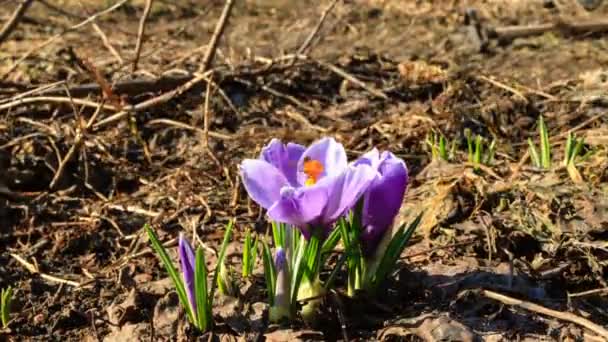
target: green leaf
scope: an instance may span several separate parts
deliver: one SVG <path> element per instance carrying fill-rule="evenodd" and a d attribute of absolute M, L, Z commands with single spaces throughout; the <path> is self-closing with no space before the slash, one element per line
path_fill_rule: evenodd
<path fill-rule="evenodd" d="M 234 220 L 230 220 L 227 225 L 225 233 L 218 257 L 216 267 L 214 271 L 214 275 L 211 287 L 211 290 L 209 294 L 209 311 L 211 311 L 214 295 L 216 285 L 219 274 L 219 268 L 218 266 L 224 263 L 225 256 L 226 250 L 230 240 L 234 224 Z"/>
<path fill-rule="evenodd" d="M 251 264 L 252 260 L 251 259 L 252 255 L 251 236 L 250 231 L 249 228 L 246 232 L 245 237 L 243 248 L 242 257 L 242 276 L 243 278 L 247 278 L 250 274 Z"/>
<path fill-rule="evenodd" d="M 538 168 L 542 167 L 541 161 L 536 148 L 534 144 L 530 138 L 528 138 L 529 150 L 530 157 L 534 166 Z"/>
<path fill-rule="evenodd" d="M 332 288 L 334 282 L 337 275 L 346 261 L 348 257 L 346 253 L 342 253 L 341 255 L 329 276 L 326 280 L 324 284 L 324 288 L 326 292 L 327 291 Z"/>
<path fill-rule="evenodd" d="M 257 261 L 258 251 L 259 240 L 259 236 L 256 235 L 256 238 L 251 249 L 250 266 L 249 273 L 252 274 L 253 272 L 253 270 Z"/>
<path fill-rule="evenodd" d="M 275 222 L 272 222 L 272 228 L 274 243 L 275 248 L 278 247 L 285 248 L 285 230 L 286 228 L 284 224 Z"/>
<path fill-rule="evenodd" d="M 5 289 L 2 289 L 0 296 L 0 316 L 3 328 L 7 329 L 10 318 L 10 305 L 11 307 L 13 289 L 10 286 Z"/>
<path fill-rule="evenodd" d="M 321 249 L 321 264 L 325 264 L 325 262 L 327 258 L 334 250 L 341 238 L 340 229 L 337 228 L 332 230 L 330 234 L 323 243 L 323 245 Z"/>
<path fill-rule="evenodd" d="M 271 307 L 274 303 L 274 297 L 276 282 L 276 268 L 275 270 L 272 254 L 268 245 L 264 240 L 263 245 L 263 250 L 262 254 L 265 277 L 268 295 L 268 301 Z"/>
<path fill-rule="evenodd" d="M 541 114 L 539 121 L 539 128 L 541 139 L 541 163 L 543 168 L 548 169 L 551 167 L 551 146 L 549 140 L 548 131 L 547 127 L 544 122 L 542 115 Z"/>
<path fill-rule="evenodd" d="M 294 252 L 294 258 L 293 267 L 291 275 L 292 277 L 292 281 L 290 285 L 290 303 L 295 303 L 297 299 L 298 290 L 306 267 L 305 255 L 307 244 L 305 241 L 302 241 L 297 247 Z M 300 239 L 304 240 L 303 235 Z"/>
<path fill-rule="evenodd" d="M 153 248 L 160 258 L 173 282 L 180 301 L 186 312 L 191 323 L 197 326 L 197 323 L 193 309 L 191 306 L 187 296 L 182 277 L 178 273 L 165 249 L 160 242 L 155 232 L 151 229 L 149 225 L 145 223 L 144 228 L 147 232 Z"/>
<path fill-rule="evenodd" d="M 570 161 L 570 163 L 574 164 L 575 159 L 580 153 L 582 149 L 584 142 L 584 138 L 580 138 L 576 143 L 576 145 L 574 146 Z"/>
<path fill-rule="evenodd" d="M 476 167 L 481 163 L 481 159 L 482 151 L 483 149 L 481 136 L 478 135 L 476 138 L 475 147 L 474 164 Z"/>
<path fill-rule="evenodd" d="M 419 225 L 423 216 L 423 211 L 416 218 L 409 226 L 406 230 L 404 230 L 405 224 L 400 227 L 399 231 L 395 235 L 390 242 L 375 272 L 372 286 L 372 290 L 374 290 L 384 281 L 388 274 L 392 272 L 400 256 L 413 234 L 415 230 Z"/>
<path fill-rule="evenodd" d="M 468 153 L 468 160 L 469 162 L 473 162 L 474 156 L 473 148 L 473 144 L 471 130 L 467 128 L 467 129 L 464 130 L 464 133 L 467 141 Z"/>
<path fill-rule="evenodd" d="M 442 135 L 441 134 L 439 141 L 439 149 L 441 158 L 447 161 L 448 159 L 447 151 L 446 146 L 446 140 L 444 136 Z"/>
<path fill-rule="evenodd" d="M 573 144 L 572 139 L 573 141 L 573 134 L 570 132 L 567 137 L 566 143 L 564 151 L 564 156 L 563 165 L 566 166 L 571 162 L 572 158 L 572 154 Z"/>
<path fill-rule="evenodd" d="M 205 262 L 204 254 L 202 248 L 198 247 L 196 251 L 195 266 L 195 294 L 197 309 L 198 328 L 203 332 L 208 330 L 211 326 L 213 322 L 209 315 L 211 311 L 209 307 L 211 303 L 209 296 L 207 283 L 208 274 Z"/>
<path fill-rule="evenodd" d="M 488 149 L 488 152 L 483 163 L 487 165 L 489 165 L 493 162 L 496 146 L 496 141 L 497 140 L 493 139 Z"/>

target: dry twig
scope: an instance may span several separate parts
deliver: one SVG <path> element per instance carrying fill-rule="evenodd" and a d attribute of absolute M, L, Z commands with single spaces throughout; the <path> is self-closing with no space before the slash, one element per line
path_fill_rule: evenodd
<path fill-rule="evenodd" d="M 208 48 L 204 57 L 203 62 L 199 69 L 199 72 L 202 73 L 209 69 L 213 60 L 218 45 L 219 39 L 223 33 L 228 22 L 229 17 L 234 4 L 232 0 L 227 0 L 222 12 L 221 16 L 215 28 L 214 32 L 208 45 Z"/>
<path fill-rule="evenodd" d="M 328 15 L 335 6 L 339 0 L 333 0 L 323 12 L 317 24 L 306 39 L 299 48 L 295 54 L 298 55 L 305 54 L 307 49 L 308 49 L 314 38 L 317 35 L 326 19 Z M 293 63 L 296 60 L 292 60 Z"/>
<path fill-rule="evenodd" d="M 103 120 L 102 120 L 93 127 L 97 129 L 112 122 L 122 119 L 130 113 L 128 112 L 137 112 L 166 102 L 180 95 L 189 90 L 202 81 L 208 78 L 211 73 L 211 70 L 207 70 L 210 66 L 216 50 L 219 39 L 223 32 L 227 23 L 233 4 L 233 0 L 227 0 L 220 18 L 216 26 L 216 28 L 209 44 L 209 48 L 204 58 L 204 61 L 195 77 L 181 86 L 171 91 L 165 93 L 159 96 L 130 107 Z"/>
<path fill-rule="evenodd" d="M 138 31 L 138 37 L 135 50 L 135 59 L 134 57 L 132 72 L 137 71 L 138 67 L 139 57 L 140 59 L 141 50 L 145 32 L 145 25 L 150 13 L 153 1 L 154 0 L 147 0 L 146 3 L 143 14 L 140 21 Z"/>
<path fill-rule="evenodd" d="M 111 54 L 115 57 L 119 64 L 124 64 L 124 61 L 122 57 L 118 52 L 111 44 L 107 36 L 96 23 L 93 23 L 92 25 L 95 31 L 100 37 L 104 46 L 109 50 Z"/>
<path fill-rule="evenodd" d="M 25 60 L 35 53 L 42 50 L 45 47 L 62 37 L 65 33 L 76 30 L 82 27 L 95 20 L 99 17 L 109 13 L 115 10 L 123 5 L 130 0 L 121 0 L 110 7 L 95 14 L 89 17 L 85 20 L 64 30 L 64 31 L 53 36 L 48 39 L 42 43 L 38 45 L 34 46 L 29 50 L 22 56 L 12 64 L 4 74 L 0 75 L 0 80 L 3 80 L 11 73 Z"/>
<path fill-rule="evenodd" d="M 29 262 L 22 257 L 14 253 L 10 253 L 11 257 L 24 266 L 31 273 L 40 275 L 40 277 L 48 281 L 57 283 L 70 285 L 75 287 L 79 287 L 80 283 L 50 275 L 40 272 L 37 266 Z"/>
<path fill-rule="evenodd" d="M 0 31 L 0 45 L 11 33 L 17 26 L 19 22 L 33 2 L 33 0 L 22 0 L 24 1 L 20 4 L 4 26 Z"/>
<path fill-rule="evenodd" d="M 547 308 L 537 304 L 508 296 L 489 290 L 481 290 L 481 294 L 487 297 L 501 302 L 508 305 L 514 305 L 537 313 L 542 314 L 566 321 L 574 323 L 586 328 L 607 340 L 608 340 L 608 331 L 607 329 L 584 318 L 568 312 L 563 312 Z"/>

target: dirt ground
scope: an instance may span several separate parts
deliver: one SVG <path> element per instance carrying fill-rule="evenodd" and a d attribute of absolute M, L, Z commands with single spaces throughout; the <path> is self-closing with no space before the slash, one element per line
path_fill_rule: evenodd
<path fill-rule="evenodd" d="M 145 0 L 129 1 L 90 20 L 119 1 L 35 0 L 8 38 L 0 42 L 0 288 L 15 287 L 10 325 L 0 332 L 0 340 L 15 341 L 355 340 L 426 341 L 603 341 L 608 323 L 608 44 L 607 1 L 469 1 L 341 0 L 328 10 L 331 1 L 253 0 L 236 2 L 207 75 L 188 85 L 197 76 L 225 1 L 155 0 L 147 18 L 137 70 L 133 65 Z M 355 302 L 339 291 L 325 298 L 323 321 L 316 325 L 269 326 L 261 265 L 252 279 L 240 279 L 240 243 L 247 228 L 264 235 L 268 227 L 261 209 L 248 200 L 237 173 L 241 159 L 254 157 L 272 137 L 307 144 L 323 136 L 337 137 L 353 158 L 375 146 L 392 151 L 407 162 L 412 180 L 398 222 L 406 222 L 424 208 L 425 216 L 384 296 Z M 235 240 L 228 249 L 239 293 L 234 297 L 217 297 L 215 312 L 215 332 L 199 335 L 187 324 L 162 265 L 154 254 L 141 226 L 150 222 L 174 257 L 178 232 L 197 235 L 210 250 L 217 248 L 229 219 L 236 218 Z M 542 114 L 551 135 L 553 165 L 548 171 L 531 166 L 527 138 L 538 143 L 537 119 Z M 477 170 L 468 162 L 465 129 L 497 143 L 493 162 Z M 586 140 L 574 171 L 561 166 L 568 132 Z M 433 157 L 426 139 L 432 133 L 444 135 L 456 148 L 448 161 Z M 17 0 L 0 0 L 0 26 L 4 25 L 17 7 Z M 136 111 L 120 111 L 122 105 L 139 105 L 166 92 L 166 101 L 154 101 Z M 113 86 L 111 93 L 99 90 L 104 78 Z M 210 251 L 207 262 L 213 268 L 214 256 Z"/>

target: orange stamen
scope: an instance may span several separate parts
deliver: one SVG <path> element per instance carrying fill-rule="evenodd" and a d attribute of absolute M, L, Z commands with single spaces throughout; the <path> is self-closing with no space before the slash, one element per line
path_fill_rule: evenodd
<path fill-rule="evenodd" d="M 319 177 L 323 172 L 324 169 L 322 163 L 316 160 L 313 160 L 309 158 L 305 158 L 304 163 L 303 171 L 308 177 L 305 183 L 305 185 L 309 186 L 315 184 Z"/>

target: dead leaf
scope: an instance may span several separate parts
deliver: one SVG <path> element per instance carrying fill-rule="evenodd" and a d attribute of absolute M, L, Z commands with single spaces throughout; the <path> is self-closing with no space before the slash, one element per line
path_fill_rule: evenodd
<path fill-rule="evenodd" d="M 177 335 L 178 324 L 180 309 L 179 304 L 179 298 L 175 292 L 169 292 L 156 303 L 154 310 L 153 323 L 156 335 L 169 337 Z"/>
<path fill-rule="evenodd" d="M 150 340 L 149 333 L 149 328 L 148 324 L 144 323 L 139 323 L 137 324 L 127 324 L 105 336 L 103 342 L 121 342 L 148 341 Z"/>
<path fill-rule="evenodd" d="M 167 292 L 172 290 L 174 286 L 171 278 L 167 277 L 156 281 L 148 282 L 143 283 L 139 285 L 139 290 L 142 292 L 147 293 L 158 296 L 164 296 Z M 136 275 L 135 279 L 137 280 L 138 278 Z"/>
<path fill-rule="evenodd" d="M 281 329 L 265 334 L 266 341 L 271 342 L 283 342 L 288 341 L 292 342 L 303 341 L 321 341 L 325 340 L 322 332 L 304 329 L 300 330 L 285 329 Z"/>
<path fill-rule="evenodd" d="M 431 65 L 423 61 L 404 61 L 399 64 L 398 67 L 399 72 L 406 82 L 415 84 L 426 83 L 442 83 L 447 81 L 447 74 L 444 70 L 437 66 Z"/>
<path fill-rule="evenodd" d="M 414 335 L 426 341 L 454 341 L 471 342 L 476 341 L 476 335 L 467 327 L 461 323 L 444 315 L 436 316 L 431 314 L 427 314 L 418 317 L 399 320 L 387 328 L 380 331 L 378 335 L 378 340 L 383 340 L 389 338 L 389 335 L 395 335 L 403 337 Z"/>
<path fill-rule="evenodd" d="M 120 303 L 113 302 L 107 309 L 108 317 L 110 322 L 116 325 L 121 325 L 126 322 L 138 322 L 139 311 L 138 307 L 141 302 L 141 295 L 136 289 L 132 289 L 129 293 L 126 299 L 125 299 Z"/>

